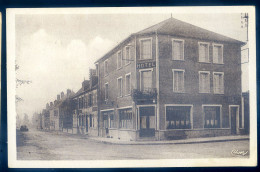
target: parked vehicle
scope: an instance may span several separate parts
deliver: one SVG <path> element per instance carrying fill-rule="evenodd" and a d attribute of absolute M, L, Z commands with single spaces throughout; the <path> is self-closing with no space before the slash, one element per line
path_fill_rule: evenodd
<path fill-rule="evenodd" d="M 20 131 L 28 131 L 28 127 L 26 125 L 22 125 L 20 128 Z"/>

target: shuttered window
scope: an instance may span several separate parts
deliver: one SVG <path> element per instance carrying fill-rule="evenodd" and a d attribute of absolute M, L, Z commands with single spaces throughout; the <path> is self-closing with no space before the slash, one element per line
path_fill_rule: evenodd
<path fill-rule="evenodd" d="M 223 64 L 223 45 L 219 45 L 215 44 L 213 46 L 213 63 Z"/>
<path fill-rule="evenodd" d="M 185 91 L 184 86 L 184 70 L 174 69 L 173 70 L 173 91 L 176 92 L 183 92 Z"/>
<path fill-rule="evenodd" d="M 199 43 L 199 62 L 209 62 L 209 44 L 207 43 Z"/>
<path fill-rule="evenodd" d="M 200 71 L 199 74 L 199 92 L 202 93 L 210 93 L 210 73 L 206 71 Z"/>
<path fill-rule="evenodd" d="M 152 57 L 152 48 L 151 39 L 146 39 L 144 40 L 140 40 L 140 53 L 141 51 L 140 55 L 141 53 L 140 59 L 151 59 Z"/>
<path fill-rule="evenodd" d="M 177 40 L 173 39 L 172 42 L 172 59 L 175 60 L 184 60 L 184 41 L 182 40 Z"/>
<path fill-rule="evenodd" d="M 219 73 L 221 72 L 217 73 L 219 72 L 214 72 L 213 75 L 213 81 L 214 93 L 219 94 L 224 94 L 224 73 Z"/>

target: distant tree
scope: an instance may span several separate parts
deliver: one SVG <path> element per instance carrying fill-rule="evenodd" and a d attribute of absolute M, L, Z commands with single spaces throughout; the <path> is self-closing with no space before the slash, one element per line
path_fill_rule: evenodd
<path fill-rule="evenodd" d="M 30 121 L 29 122 L 29 117 L 26 113 L 24 114 L 23 123 L 24 125 L 28 125 Z"/>
<path fill-rule="evenodd" d="M 18 79 L 16 76 L 16 88 L 17 88 L 22 85 L 25 84 L 29 84 L 33 81 Z M 23 101 L 23 99 L 17 95 L 16 96 L 16 103 L 21 102 L 19 101 Z M 18 69 L 19 71 L 19 67 L 20 68 L 18 64 L 16 62 L 15 67 L 15 69 L 16 73 Z"/>

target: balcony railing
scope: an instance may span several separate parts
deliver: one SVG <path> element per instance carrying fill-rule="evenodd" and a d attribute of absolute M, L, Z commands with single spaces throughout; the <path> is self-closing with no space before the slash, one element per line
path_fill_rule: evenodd
<path fill-rule="evenodd" d="M 140 91 L 142 90 L 134 89 L 132 91 L 132 97 L 134 101 L 152 101 L 152 103 L 156 103 L 155 102 L 157 99 L 157 89 L 155 88 L 149 88 L 151 89 L 147 89 Z"/>

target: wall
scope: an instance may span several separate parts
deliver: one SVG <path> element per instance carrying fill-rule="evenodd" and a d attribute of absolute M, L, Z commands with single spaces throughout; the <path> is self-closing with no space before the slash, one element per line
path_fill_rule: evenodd
<path fill-rule="evenodd" d="M 229 122 L 228 105 L 241 105 L 241 83 L 240 46 L 234 44 L 220 43 L 224 45 L 223 54 L 224 64 L 212 64 L 212 45 L 213 41 L 199 40 L 175 37 L 167 35 L 158 35 L 159 49 L 159 72 L 160 79 L 159 83 L 160 109 L 160 130 L 166 130 L 165 121 L 165 104 L 193 104 L 193 128 L 203 128 L 203 117 L 202 104 L 222 104 L 223 126 L 224 128 L 229 127 Z M 173 74 L 172 69 L 185 69 L 185 79 L 184 83 L 185 87 L 185 93 L 173 93 Z M 180 61 L 172 60 L 172 38 L 184 39 L 184 61 Z M 199 71 L 210 71 L 210 75 L 211 93 L 199 93 Z M 224 94 L 213 94 L 213 80 L 212 78 L 213 72 L 224 72 Z M 210 61 L 211 63 L 204 63 L 198 62 L 199 55 L 198 46 L 198 41 L 210 43 L 209 53 Z M 218 41 L 213 43 L 219 43 Z"/>

